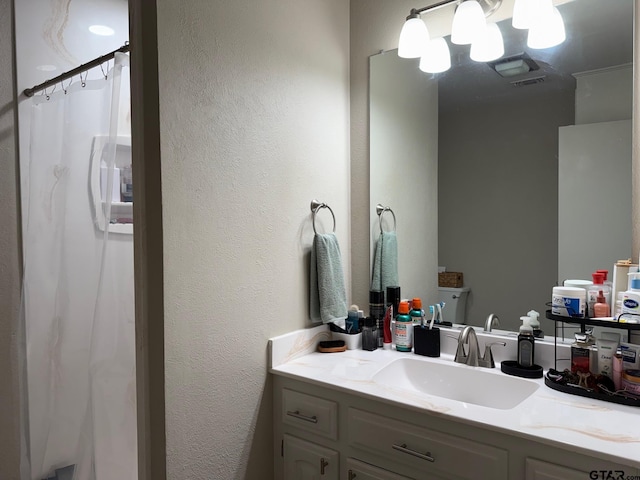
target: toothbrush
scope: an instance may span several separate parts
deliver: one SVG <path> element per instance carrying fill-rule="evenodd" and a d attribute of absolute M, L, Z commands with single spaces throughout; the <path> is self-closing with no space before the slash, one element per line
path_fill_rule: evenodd
<path fill-rule="evenodd" d="M 442 310 L 445 306 L 446 305 L 445 302 L 440 301 L 437 305 L 439 316 L 438 314 L 439 319 L 439 323 L 443 323 L 444 321 Z"/>
<path fill-rule="evenodd" d="M 434 306 L 429 306 L 429 309 L 432 316 L 431 315 L 431 320 L 429 326 L 430 331 L 433 327 L 435 319 L 435 310 Z"/>

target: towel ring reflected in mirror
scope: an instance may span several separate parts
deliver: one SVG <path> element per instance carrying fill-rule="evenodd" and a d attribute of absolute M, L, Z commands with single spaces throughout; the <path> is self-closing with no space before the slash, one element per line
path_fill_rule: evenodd
<path fill-rule="evenodd" d="M 310 206 L 312 214 L 312 222 L 314 233 L 317 234 L 316 225 L 316 215 L 319 210 L 323 208 L 327 208 L 330 212 L 332 216 L 333 220 L 333 232 L 335 235 L 336 227 L 336 221 L 334 213 L 332 209 L 325 203 L 320 202 L 314 199 L 311 202 Z"/>
<path fill-rule="evenodd" d="M 387 206 L 386 207 L 380 204 L 376 204 L 376 212 L 379 218 L 379 223 L 380 231 L 381 235 L 384 232 L 382 224 L 382 217 L 385 211 L 386 212 L 390 212 L 393 217 L 393 230 L 391 231 L 395 232 L 397 227 L 396 226 L 396 218 L 395 214 L 391 208 Z"/>

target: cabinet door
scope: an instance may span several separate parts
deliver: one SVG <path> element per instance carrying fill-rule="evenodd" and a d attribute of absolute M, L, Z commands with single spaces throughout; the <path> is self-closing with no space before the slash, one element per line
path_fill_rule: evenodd
<path fill-rule="evenodd" d="M 530 458 L 527 458 L 525 464 L 525 480 L 584 480 L 591 478 L 589 472 L 581 471 L 547 462 L 542 461 Z"/>
<path fill-rule="evenodd" d="M 283 448 L 285 480 L 339 480 L 339 456 L 338 452 L 322 446 L 285 434 Z"/>
<path fill-rule="evenodd" d="M 342 477 L 347 480 L 413 480 L 408 477 L 403 476 L 381 469 L 360 461 L 356 460 L 352 458 L 348 458 L 346 462 L 347 473 Z"/>

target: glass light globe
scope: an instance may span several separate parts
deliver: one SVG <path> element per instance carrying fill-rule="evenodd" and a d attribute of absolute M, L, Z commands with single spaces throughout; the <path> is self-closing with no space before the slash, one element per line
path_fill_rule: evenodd
<path fill-rule="evenodd" d="M 488 62 L 499 58 L 504 55 L 504 44 L 502 35 L 497 23 L 492 23 L 487 25 L 484 32 L 472 43 L 470 51 L 470 58 L 475 61 L 480 62 Z"/>
<path fill-rule="evenodd" d="M 420 58 L 426 45 L 429 41 L 429 35 L 427 27 L 421 18 L 417 17 L 413 17 L 408 19 L 403 26 L 399 37 L 398 56 L 404 58 Z"/>
<path fill-rule="evenodd" d="M 475 0 L 466 0 L 458 6 L 454 15 L 452 26 L 451 42 L 460 45 L 472 44 L 477 36 L 481 34 L 486 26 L 486 22 L 483 10 L 479 3 Z"/>
<path fill-rule="evenodd" d="M 550 15 L 546 18 L 538 19 L 534 25 L 530 28 L 527 40 L 527 44 L 530 48 L 537 49 L 541 49 L 550 48 L 563 43 L 566 38 L 566 34 L 563 19 L 558 9 L 553 7 Z"/>
<path fill-rule="evenodd" d="M 530 29 L 533 11 L 535 9 L 537 0 L 516 0 L 514 6 L 512 21 L 513 28 L 520 29 Z"/>
<path fill-rule="evenodd" d="M 420 61 L 419 66 L 420 70 L 429 73 L 440 73 L 448 70 L 451 66 L 451 57 L 448 45 L 444 38 L 440 37 L 429 42 L 426 47 Z"/>

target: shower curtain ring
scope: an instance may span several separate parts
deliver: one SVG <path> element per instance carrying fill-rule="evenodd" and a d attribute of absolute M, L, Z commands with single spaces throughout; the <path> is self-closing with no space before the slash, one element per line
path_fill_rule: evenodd
<path fill-rule="evenodd" d="M 108 74 L 106 73 L 105 72 L 103 68 L 103 64 L 100 64 L 100 67 L 103 75 L 106 81 L 108 78 Z M 108 71 L 108 60 L 107 62 L 107 73 Z"/>
<path fill-rule="evenodd" d="M 67 94 L 67 90 L 71 85 L 73 81 L 73 77 L 71 77 L 70 81 L 67 87 L 65 88 L 63 81 L 63 80 L 60 81 L 61 87 L 64 92 L 65 96 Z"/>
<path fill-rule="evenodd" d="M 79 74 L 81 83 L 81 86 L 84 88 L 86 85 L 86 80 L 88 76 L 88 71 L 84 71 L 85 75 L 84 80 L 82 77 L 82 73 Z"/>

